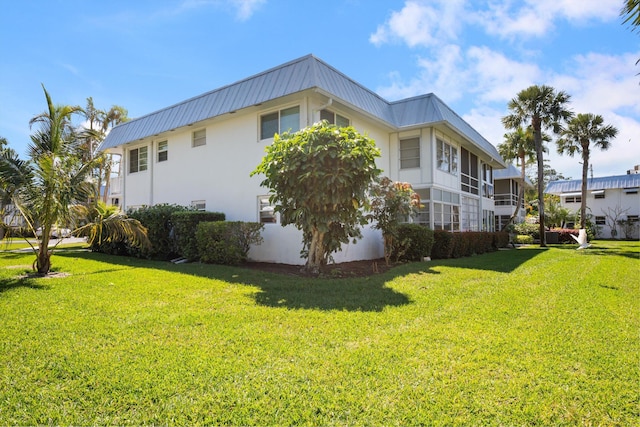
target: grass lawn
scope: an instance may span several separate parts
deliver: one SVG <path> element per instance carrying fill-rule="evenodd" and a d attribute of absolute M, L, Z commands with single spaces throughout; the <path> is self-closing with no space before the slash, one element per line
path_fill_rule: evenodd
<path fill-rule="evenodd" d="M 55 268 L 69 277 L 38 279 L 19 278 L 33 262 L 33 254 L 1 253 L 0 262 L 0 425 L 195 425 L 199 424 L 254 425 L 637 425 L 640 421 L 640 242 L 597 241 L 591 249 L 576 252 L 575 246 L 527 247 L 462 259 L 409 264 L 366 278 L 338 279 L 307 279 L 238 268 L 192 264 L 177 265 L 64 250 L 52 258 Z"/>

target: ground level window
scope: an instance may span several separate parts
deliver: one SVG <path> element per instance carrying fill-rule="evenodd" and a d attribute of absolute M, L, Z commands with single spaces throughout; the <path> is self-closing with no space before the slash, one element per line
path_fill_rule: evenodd
<path fill-rule="evenodd" d="M 258 196 L 258 214 L 260 223 L 277 223 L 277 219 L 275 211 L 274 206 L 270 203 L 268 195 Z"/>
<path fill-rule="evenodd" d="M 595 224 L 598 225 L 606 225 L 606 217 L 604 216 L 596 216 L 595 219 Z"/>
<path fill-rule="evenodd" d="M 570 196 L 565 198 L 565 203 L 581 203 L 581 196 Z"/>
<path fill-rule="evenodd" d="M 483 219 L 482 230 L 491 232 L 495 231 L 495 220 L 494 211 L 488 210 L 483 210 Z"/>

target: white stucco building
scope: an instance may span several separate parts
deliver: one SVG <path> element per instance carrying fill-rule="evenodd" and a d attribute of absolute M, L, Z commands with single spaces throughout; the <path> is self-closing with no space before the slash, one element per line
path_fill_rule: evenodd
<path fill-rule="evenodd" d="M 312 55 L 308 55 L 245 79 L 117 126 L 110 132 L 99 149 L 122 155 L 120 176 L 112 180 L 109 198 L 125 210 L 142 206 L 166 203 L 195 206 L 201 209 L 224 212 L 228 220 L 259 221 L 265 223 L 264 244 L 251 248 L 249 258 L 260 261 L 300 264 L 301 234 L 293 226 L 281 227 L 268 205 L 266 190 L 259 185 L 264 177 L 248 175 L 260 162 L 266 146 L 272 142 L 274 134 L 287 130 L 296 131 L 323 119 L 339 125 L 350 125 L 375 140 L 382 154 L 376 163 L 391 180 L 410 182 L 421 196 L 424 207 L 417 221 L 431 228 L 455 231 L 494 230 L 493 170 L 506 167 L 495 147 L 433 94 L 389 102 Z M 380 258 L 383 254 L 382 240 L 378 231 L 366 228 L 362 241 L 346 246 L 334 257 L 336 262 Z"/>
<path fill-rule="evenodd" d="M 589 178 L 587 182 L 587 214 L 591 216 L 599 231 L 598 238 L 639 238 L 640 194 L 640 174 L 634 173 L 624 175 Z M 581 186 L 582 180 L 573 180 L 553 181 L 548 184 L 545 193 L 559 196 L 561 205 L 573 213 L 579 212 L 582 199 Z M 611 233 L 615 222 L 615 231 Z"/>

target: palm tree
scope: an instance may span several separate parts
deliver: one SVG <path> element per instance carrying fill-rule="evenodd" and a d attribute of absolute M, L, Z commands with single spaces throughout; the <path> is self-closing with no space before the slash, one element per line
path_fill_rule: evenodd
<path fill-rule="evenodd" d="M 497 147 L 500 154 L 505 160 L 510 162 L 516 159 L 521 168 L 521 182 L 519 187 L 517 204 L 509 220 L 503 227 L 503 231 L 512 223 L 517 216 L 520 208 L 524 200 L 524 185 L 526 177 L 526 164 L 535 162 L 535 149 L 532 129 L 528 127 L 526 131 L 519 127 L 514 132 L 504 134 L 505 141 Z"/>
<path fill-rule="evenodd" d="M 587 180 L 589 165 L 591 143 L 595 147 L 601 150 L 607 150 L 610 145 L 610 140 L 616 137 L 618 130 L 611 125 L 603 125 L 604 121 L 602 115 L 586 114 L 579 114 L 570 121 L 567 128 L 561 132 L 561 137 L 557 140 L 559 154 L 568 153 L 572 158 L 576 153 L 580 153 L 582 157 L 582 171 L 580 221 L 580 228 L 586 228 L 586 212 Z"/>
<path fill-rule="evenodd" d="M 148 247 L 151 245 L 147 236 L 147 230 L 137 219 L 129 218 L 116 206 L 108 205 L 101 201 L 91 205 L 76 205 L 71 208 L 77 218 L 78 222 L 84 222 L 84 225 L 79 227 L 74 231 L 74 235 L 83 236 L 87 236 L 87 242 L 92 250 L 96 250 L 100 248 L 103 243 L 114 243 L 127 241 L 130 245 L 137 247 Z"/>
<path fill-rule="evenodd" d="M 540 246 L 545 247 L 544 203 L 543 172 L 544 166 L 543 149 L 543 128 L 551 130 L 554 134 L 558 134 L 562 128 L 561 122 L 569 119 L 574 115 L 566 108 L 571 96 L 562 91 L 556 92 L 554 88 L 544 85 L 540 86 L 534 85 L 519 92 L 508 104 L 509 114 L 501 119 L 507 129 L 516 129 L 524 124 L 528 124 L 532 128 L 538 169 L 538 203 L 540 238 Z"/>

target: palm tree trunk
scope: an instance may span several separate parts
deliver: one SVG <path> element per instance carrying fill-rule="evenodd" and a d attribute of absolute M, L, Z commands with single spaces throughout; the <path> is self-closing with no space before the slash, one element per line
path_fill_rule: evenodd
<path fill-rule="evenodd" d="M 538 180 L 537 184 L 538 196 L 539 223 L 540 243 L 540 247 L 546 247 L 546 242 L 544 218 L 544 168 L 543 149 L 543 145 L 540 120 L 535 118 L 532 122 L 534 130 L 534 137 L 538 171 Z"/>
<path fill-rule="evenodd" d="M 585 230 L 586 226 L 586 213 L 587 201 L 586 203 L 587 195 L 587 184 L 589 163 L 589 157 L 588 142 L 586 148 L 584 144 L 583 145 L 582 151 L 583 163 L 582 177 L 581 190 L 581 197 L 580 220 L 580 228 Z"/>

